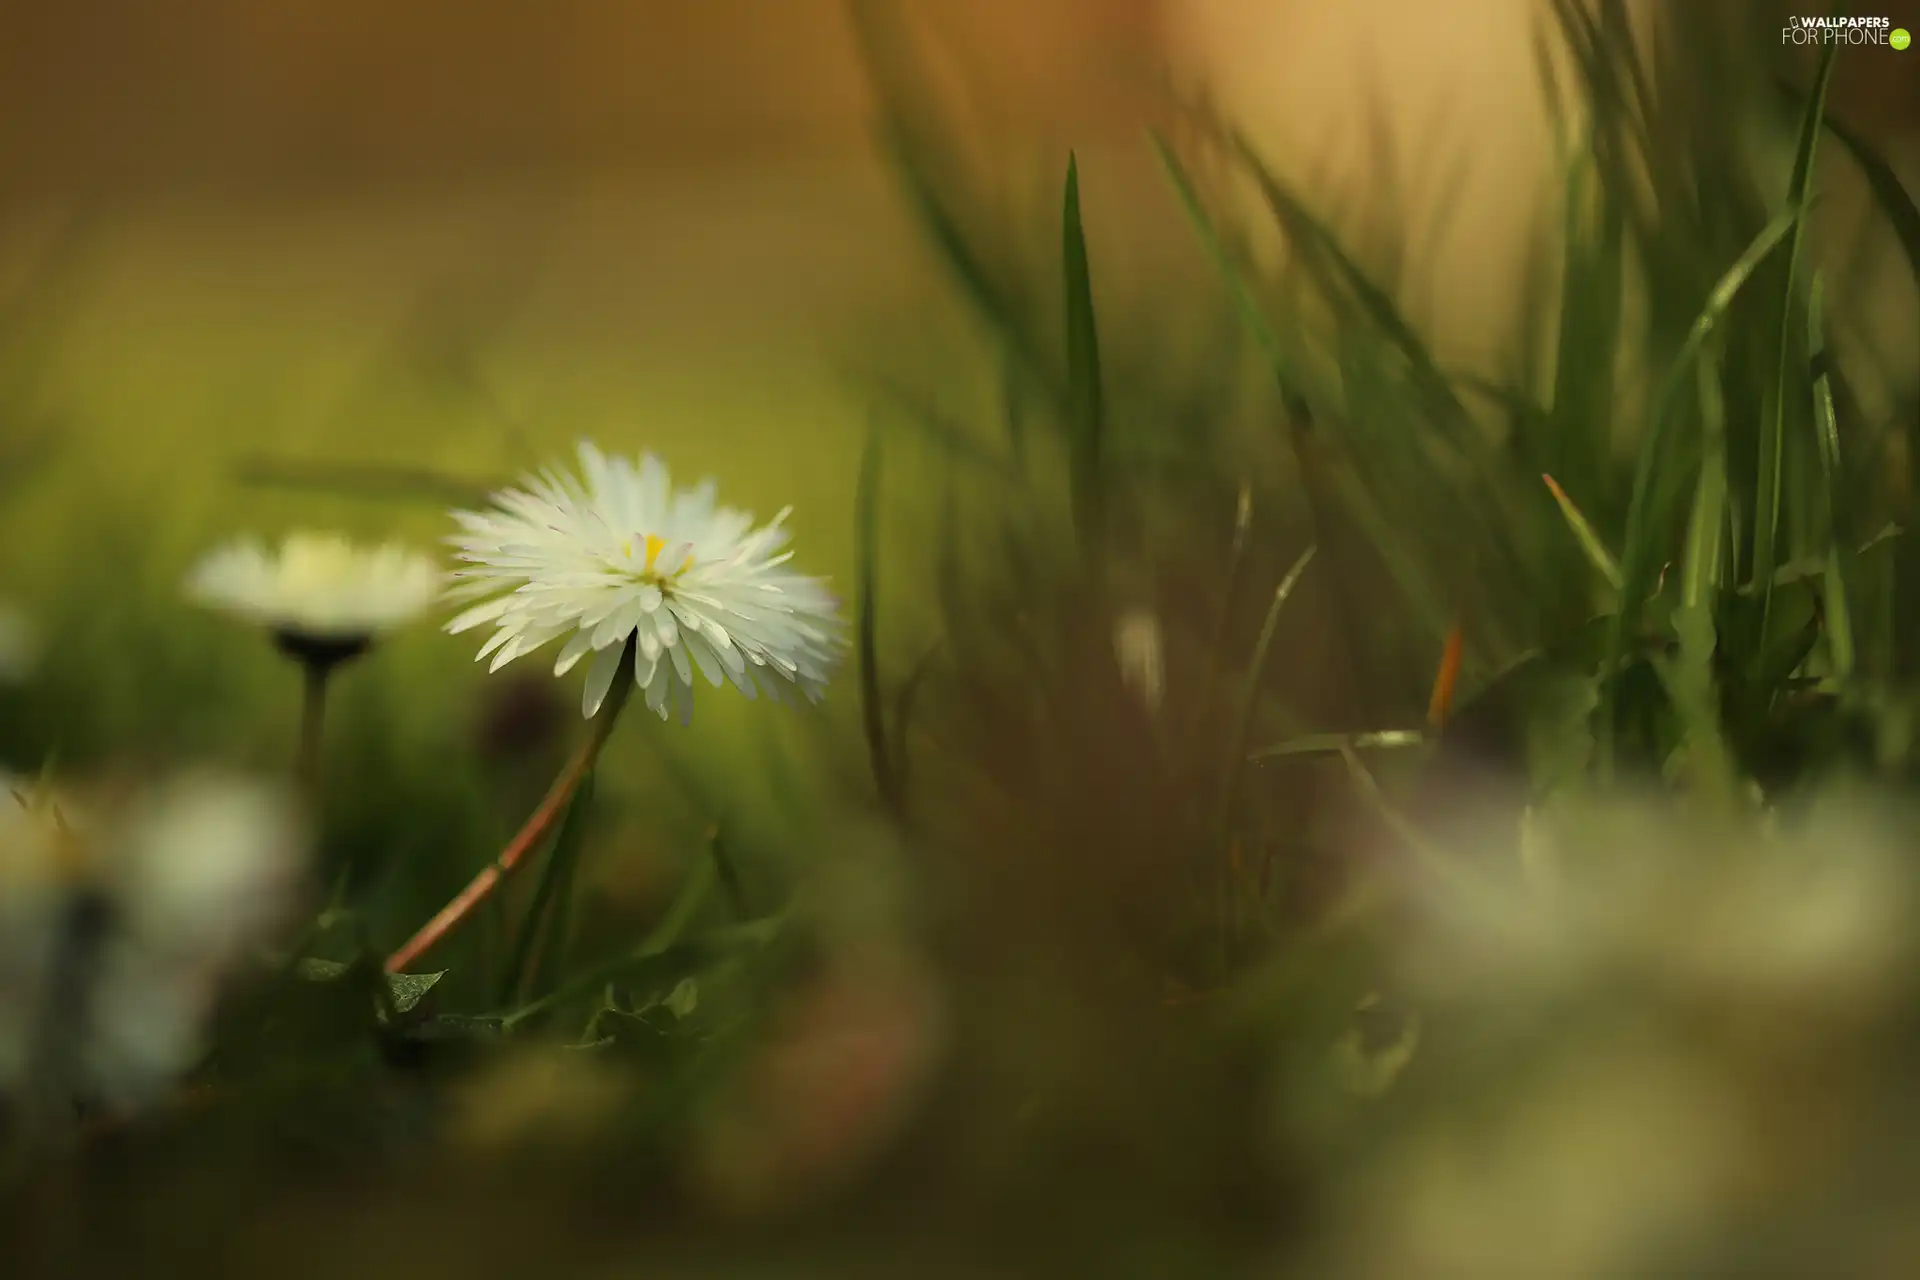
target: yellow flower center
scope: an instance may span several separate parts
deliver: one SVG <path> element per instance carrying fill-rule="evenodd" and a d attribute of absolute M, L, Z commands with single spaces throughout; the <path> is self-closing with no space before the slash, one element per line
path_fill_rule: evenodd
<path fill-rule="evenodd" d="M 664 587 L 686 573 L 694 565 L 694 557 L 690 552 L 680 566 L 669 573 L 663 574 L 658 567 L 659 558 L 666 546 L 665 540 L 657 535 L 648 534 L 644 536 L 641 546 L 642 560 L 639 576 L 642 581 Z M 629 561 L 635 557 L 635 541 L 630 537 L 623 546 L 625 556 Z"/>
<path fill-rule="evenodd" d="M 298 593 L 339 589 L 355 583 L 361 574 L 361 554 L 353 544 L 344 538 L 325 534 L 295 533 L 284 539 L 279 560 L 279 582 L 289 592 Z"/>

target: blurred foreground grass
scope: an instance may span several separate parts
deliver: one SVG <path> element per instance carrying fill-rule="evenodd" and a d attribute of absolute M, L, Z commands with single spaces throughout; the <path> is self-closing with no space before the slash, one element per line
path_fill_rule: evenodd
<path fill-rule="evenodd" d="M 466 643 L 420 627 L 343 675 L 327 764 L 325 880 L 351 871 L 314 959 L 237 991 L 210 1060 L 176 1107 L 105 1136 L 17 1187 L 6 1230 L 50 1274 L 120 1264 L 130 1248 L 199 1268 L 392 1275 L 580 1273 L 1594 1275 L 1742 1273 L 1758 1256 L 1786 1274 L 1903 1275 L 1919 1253 L 1898 1208 L 1912 1186 L 1913 642 L 1910 397 L 1868 395 L 1806 214 L 1829 167 L 1876 163 L 1817 129 L 1824 78 L 1786 101 L 1725 31 L 1689 11 L 1644 45 L 1619 4 L 1552 6 L 1568 160 L 1563 222 L 1544 236 L 1529 342 L 1499 371 L 1445 369 L 1396 303 L 1393 263 L 1370 261 L 1226 125 L 1180 106 L 1157 141 L 1168 205 L 1192 223 L 1191 288 L 1136 318 L 1074 162 L 1033 219 L 1000 217 L 880 7 L 867 25 L 905 195 L 964 303 L 861 350 L 852 386 L 826 342 L 704 341 L 693 288 L 684 332 L 632 333 L 593 274 L 395 272 L 434 232 L 307 227 L 302 254 L 202 213 L 83 235 L 13 329 L 8 436 L 53 448 L 8 496 L 0 572 L 54 641 L 36 681 L 4 695 L 6 761 L 78 774 L 204 756 L 275 768 L 291 754 L 296 683 L 265 642 L 190 611 L 177 586 L 190 559 L 229 530 L 316 524 L 431 541 L 445 529 L 441 495 L 343 495 L 234 484 L 245 457 L 411 468 L 490 485 L 592 438 L 609 451 L 653 450 L 763 516 L 791 502 L 800 564 L 839 584 L 857 640 L 826 709 L 810 716 L 704 697 L 693 727 L 624 723 L 577 829 L 430 959 L 437 978 L 390 986 L 376 962 L 482 864 L 535 801 L 580 725 L 572 685 L 483 676 Z M 1912 200 L 1881 181 L 1882 216 L 1910 229 Z M 545 882 L 572 914 L 540 916 Z"/>

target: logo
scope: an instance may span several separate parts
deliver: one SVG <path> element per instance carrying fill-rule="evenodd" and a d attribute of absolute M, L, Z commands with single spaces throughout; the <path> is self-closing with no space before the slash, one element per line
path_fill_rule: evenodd
<path fill-rule="evenodd" d="M 1825 45 L 1886 46 L 1899 50 L 1905 49 L 1911 41 L 1906 29 L 1892 28 L 1890 20 L 1884 17 L 1797 17 L 1792 18 L 1782 34 L 1782 44 L 1803 45 Z"/>

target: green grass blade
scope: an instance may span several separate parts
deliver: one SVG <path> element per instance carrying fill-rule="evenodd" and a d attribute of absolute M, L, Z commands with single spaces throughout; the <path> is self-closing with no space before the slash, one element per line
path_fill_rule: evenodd
<path fill-rule="evenodd" d="M 1104 486 L 1102 453 L 1105 417 L 1098 333 L 1085 231 L 1082 219 L 1077 159 L 1070 156 L 1066 175 L 1062 219 L 1062 256 L 1065 296 L 1065 330 L 1068 371 L 1069 449 L 1074 516 L 1083 551 L 1097 565 L 1104 533 Z"/>
<path fill-rule="evenodd" d="M 1710 344 L 1696 364 L 1705 449 L 1697 481 L 1682 565 L 1681 598 L 1672 618 L 1679 650 L 1671 660 L 1659 660 L 1655 667 L 1684 728 L 1685 763 L 1690 780 L 1717 803 L 1727 803 L 1734 796 L 1735 771 L 1722 727 L 1714 662 L 1719 639 L 1713 612 L 1718 596 L 1727 491 L 1725 463 L 1725 414 L 1717 355 Z"/>
<path fill-rule="evenodd" d="M 1231 832 L 1239 800 L 1239 791 L 1249 753 L 1248 744 L 1271 649 L 1281 615 L 1298 582 L 1315 556 L 1317 548 L 1310 545 L 1293 564 L 1277 587 L 1264 619 L 1240 695 L 1228 753 L 1225 758 L 1220 800 L 1216 818 L 1216 832 L 1223 845 Z"/>
<path fill-rule="evenodd" d="M 1157 135 L 1152 139 L 1156 154 L 1186 216 L 1231 295 L 1234 305 L 1266 364 L 1289 415 L 1284 437 L 1304 492 L 1314 543 L 1334 548 L 1334 532 L 1323 468 L 1314 453 L 1315 441 L 1307 425 L 1307 403 L 1288 356 L 1244 272 L 1228 252 L 1216 222 L 1208 215 L 1191 179 L 1168 143 Z M 1354 484 L 1354 515 L 1411 599 L 1424 602 L 1425 579 L 1417 569 L 1407 570 L 1405 556 L 1362 485 Z M 1339 591 L 1335 608 L 1346 635 L 1358 635 L 1357 610 L 1348 592 Z M 1196 706 L 1196 724 L 1210 702 L 1214 667 L 1210 665 L 1203 689 L 1206 695 Z M 1240 564 L 1244 532 L 1236 526 L 1234 565 Z M 1230 569 L 1229 596 L 1238 586 L 1238 569 Z M 1209 653 L 1209 664 L 1217 660 L 1218 646 Z M 1430 619 L 1439 615 L 1428 609 Z"/>
<path fill-rule="evenodd" d="M 1568 166 L 1563 259 L 1551 400 L 1539 462 L 1591 496 L 1604 497 L 1615 414 L 1613 353 L 1619 350 L 1625 267 L 1625 218 L 1600 181 L 1592 155 L 1577 155 Z"/>
<path fill-rule="evenodd" d="M 1214 220 L 1207 212 L 1186 169 L 1163 138 L 1155 134 L 1151 143 L 1188 221 L 1200 240 L 1202 247 L 1229 290 L 1235 306 L 1285 398 L 1297 396 L 1296 383 L 1278 336 L 1267 318 L 1246 275 L 1233 260 Z"/>
<path fill-rule="evenodd" d="M 562 861 L 539 947 L 528 971 L 524 989 L 529 994 L 550 986 L 563 971 L 567 962 L 578 879 L 591 812 L 582 808 L 577 819 L 572 812 L 560 833 L 553 857 Z M 591 774 L 583 781 L 583 798 L 591 794 L 594 780 Z"/>
<path fill-rule="evenodd" d="M 1785 428 L 1793 319 L 1799 263 L 1804 236 L 1805 218 L 1796 218 L 1789 236 L 1778 329 L 1778 347 L 1772 408 L 1762 423 L 1751 576 L 1761 587 L 1763 634 L 1772 609 L 1771 581 L 1776 565 L 1784 466 Z M 1788 192 L 1788 209 L 1803 210 L 1807 207 L 1825 100 L 1839 46 L 1837 42 L 1824 45 L 1814 88 L 1802 120 Z"/>
<path fill-rule="evenodd" d="M 992 331 L 1010 368 L 1058 404 L 1060 392 L 1034 339 L 1026 300 L 995 271 L 965 233 L 962 218 L 925 159 L 925 144 L 940 128 L 929 109 L 914 110 L 910 103 L 921 73 L 894 24 L 895 7 L 880 0 L 856 0 L 849 7 L 853 35 L 880 101 L 879 147 L 891 161 L 911 211 L 974 312 Z"/>
<path fill-rule="evenodd" d="M 1393 349 L 1408 363 L 1414 381 L 1436 412 L 1436 424 L 1448 430 L 1458 442 L 1468 440 L 1473 427 L 1465 407 L 1424 341 L 1393 300 L 1345 250 L 1337 236 L 1275 175 L 1244 136 L 1229 132 L 1229 143 L 1253 177 L 1268 207 L 1330 297 L 1350 297 Z"/>
<path fill-rule="evenodd" d="M 540 971 L 550 972 L 564 948 L 565 914 L 582 846 L 594 788 L 594 775 L 589 771 L 572 800 L 546 859 L 534 895 L 511 945 L 500 985 L 499 1005 L 506 1006 L 525 998 L 536 986 Z"/>
<path fill-rule="evenodd" d="M 678 937 L 709 893 L 713 882 L 710 864 L 703 862 L 704 876 L 696 874 L 670 910 L 669 919 L 632 952 L 592 967 L 543 997 L 496 1017 L 504 1030 L 510 1031 L 552 1010 L 601 995 L 610 983 L 651 986 L 662 989 L 724 962 L 763 947 L 776 938 L 786 922 L 786 916 L 766 917 L 746 924 L 724 927 L 682 943 Z"/>
<path fill-rule="evenodd" d="M 741 876 L 723 837 L 721 826 L 716 823 L 709 828 L 707 835 L 707 848 L 717 880 L 727 901 L 731 913 L 736 921 L 743 923 L 750 919 L 749 905 Z"/>
<path fill-rule="evenodd" d="M 1597 531 L 1551 475 L 1543 475 L 1543 480 L 1590 563 L 1615 591 L 1619 591 L 1624 583 L 1619 565 Z"/>
<path fill-rule="evenodd" d="M 1812 384 L 1816 453 L 1821 465 L 1826 496 L 1828 554 L 1824 576 L 1825 631 L 1833 678 L 1842 684 L 1852 677 L 1857 661 L 1853 622 L 1852 595 L 1854 547 L 1848 499 L 1845 493 L 1838 432 L 1824 336 L 1824 281 L 1817 272 L 1811 281 L 1808 304 L 1808 350 Z"/>
<path fill-rule="evenodd" d="M 856 493 L 857 588 L 858 608 L 856 643 L 862 724 L 871 769 L 879 796 L 890 812 L 901 817 L 904 808 L 893 769 L 894 757 L 888 746 L 879 667 L 877 635 L 877 583 L 879 552 L 878 515 L 882 450 L 879 432 L 871 430 L 861 456 Z"/>
<path fill-rule="evenodd" d="M 1653 403 L 1651 418 L 1637 458 L 1627 517 L 1622 563 L 1622 597 L 1619 609 L 1612 614 L 1602 668 L 1598 755 L 1603 772 L 1612 771 L 1618 673 L 1631 636 L 1636 635 L 1643 608 L 1664 557 L 1660 540 L 1665 512 L 1655 511 L 1656 475 L 1676 412 L 1677 400 L 1706 344 L 1749 279 L 1799 222 L 1804 210 L 1794 207 L 1773 218 L 1714 286 L 1674 360 Z"/>
<path fill-rule="evenodd" d="M 1709 350 L 1697 364 L 1704 449 L 1682 563 L 1681 606 L 1711 608 L 1721 586 L 1726 568 L 1727 496 L 1725 408 L 1717 358 Z"/>
<path fill-rule="evenodd" d="M 1920 286 L 1920 209 L 1893 167 L 1872 143 L 1841 121 L 1828 114 L 1823 121 L 1825 128 L 1846 151 L 1860 170 L 1877 205 L 1895 233 L 1916 283 Z M 1789 99 L 1798 102 L 1802 96 L 1800 90 L 1784 79 L 1776 84 Z"/>
<path fill-rule="evenodd" d="M 1209 721 L 1220 671 L 1225 663 L 1228 639 L 1245 572 L 1246 554 L 1251 536 L 1254 509 L 1251 485 L 1243 483 L 1238 493 L 1234 526 L 1219 607 L 1208 643 L 1202 658 L 1202 667 L 1189 726 L 1189 740 L 1197 747 L 1203 730 Z"/>
<path fill-rule="evenodd" d="M 1358 733 L 1334 733 L 1306 735 L 1253 751 L 1247 758 L 1250 763 L 1287 758 L 1331 756 L 1347 751 L 1369 751 L 1409 749 L 1424 745 L 1428 740 L 1427 735 L 1420 730 L 1380 730 Z"/>
<path fill-rule="evenodd" d="M 915 153 L 915 149 L 902 130 L 887 130 L 886 147 L 900 174 L 911 205 L 955 281 L 976 310 L 1009 337 L 1018 329 L 1012 318 L 1016 310 L 981 257 L 977 255 L 961 228 L 959 219 L 948 206 Z"/>
<path fill-rule="evenodd" d="M 878 513 L 882 467 L 882 449 L 879 435 L 871 435 L 862 455 L 856 498 L 858 600 L 857 645 L 862 726 L 876 789 L 884 805 L 895 817 L 904 820 L 906 804 L 901 772 L 897 762 L 901 757 L 890 746 L 878 653 L 878 613 L 877 606 L 879 559 Z"/>

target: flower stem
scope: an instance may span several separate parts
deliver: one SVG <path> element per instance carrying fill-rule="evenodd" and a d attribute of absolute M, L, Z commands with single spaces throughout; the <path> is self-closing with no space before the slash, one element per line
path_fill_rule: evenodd
<path fill-rule="evenodd" d="M 296 759 L 297 779 L 310 801 L 317 804 L 320 790 L 321 754 L 324 727 L 327 684 L 331 669 L 328 665 L 316 662 L 303 662 L 304 687 L 298 753 Z"/>
<path fill-rule="evenodd" d="M 500 854 L 476 875 L 468 885 L 387 959 L 385 966 L 387 973 L 404 972 L 492 895 L 506 876 L 550 835 L 566 813 L 576 791 L 592 771 L 633 688 L 633 644 L 630 640 L 608 696 L 593 720 L 589 737 L 581 744 L 529 818 Z"/>

